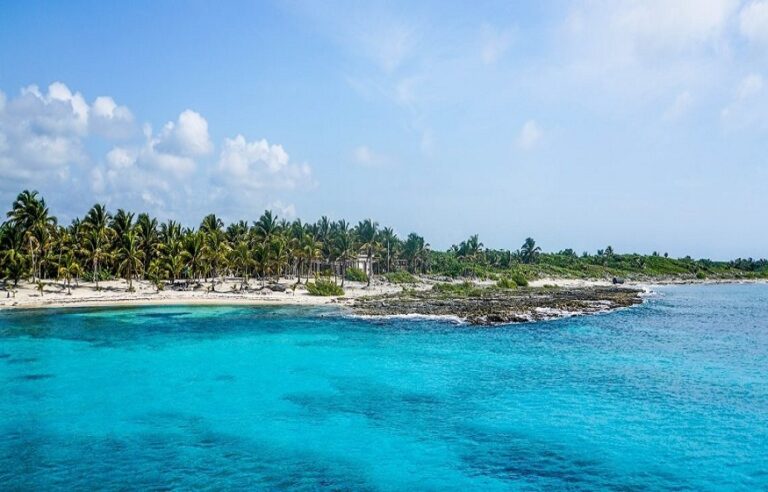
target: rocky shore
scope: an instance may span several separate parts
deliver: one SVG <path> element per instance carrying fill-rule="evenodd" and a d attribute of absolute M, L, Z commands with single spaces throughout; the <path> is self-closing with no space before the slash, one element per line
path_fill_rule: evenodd
<path fill-rule="evenodd" d="M 643 290 L 623 287 L 598 286 L 594 287 L 580 287 L 556 288 L 542 287 L 513 289 L 479 288 L 450 293 L 438 290 L 406 291 L 401 293 L 357 298 L 351 306 L 355 314 L 366 316 L 392 316 L 411 315 L 456 317 L 474 325 L 488 325 L 537 321 L 577 315 L 600 313 L 641 303 Z"/>

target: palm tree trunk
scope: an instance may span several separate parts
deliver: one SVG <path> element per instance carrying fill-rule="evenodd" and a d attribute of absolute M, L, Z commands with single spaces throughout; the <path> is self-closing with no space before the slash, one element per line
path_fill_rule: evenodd
<path fill-rule="evenodd" d="M 369 287 L 370 286 L 371 278 L 373 274 L 372 256 L 372 252 L 369 248 L 367 258 L 367 267 L 368 271 L 367 280 L 367 287 Z"/>

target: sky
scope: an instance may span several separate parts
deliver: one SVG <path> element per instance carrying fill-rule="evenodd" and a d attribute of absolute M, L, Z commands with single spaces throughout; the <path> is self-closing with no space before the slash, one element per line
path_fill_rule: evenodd
<path fill-rule="evenodd" d="M 313 221 L 323 215 L 354 222 L 370 217 L 404 235 L 416 230 L 435 248 L 443 249 L 477 233 L 486 247 L 516 249 L 530 235 L 548 252 L 570 247 L 579 252 L 612 246 L 617 252 L 665 252 L 717 259 L 768 255 L 768 0 L 591 0 L 524 2 L 420 2 L 254 1 L 0 2 L 0 203 L 5 210 L 22 189 L 37 189 L 64 224 L 98 202 L 195 226 L 211 211 L 228 221 L 256 219 L 267 208 L 286 218 Z"/>

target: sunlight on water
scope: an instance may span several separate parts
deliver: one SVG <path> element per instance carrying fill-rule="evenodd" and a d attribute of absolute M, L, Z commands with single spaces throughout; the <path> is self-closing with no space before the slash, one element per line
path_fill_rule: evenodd
<path fill-rule="evenodd" d="M 1 312 L 0 323 L 0 489 L 211 488 L 356 489 L 761 489 L 768 485 L 768 286 L 700 286 L 667 288 L 643 306 L 606 315 L 508 327 L 480 328 L 433 321 L 353 319 L 327 309 L 223 307 L 169 307 Z"/>

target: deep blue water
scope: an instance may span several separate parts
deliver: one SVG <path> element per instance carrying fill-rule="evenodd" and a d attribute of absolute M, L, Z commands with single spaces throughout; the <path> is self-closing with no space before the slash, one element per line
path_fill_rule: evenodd
<path fill-rule="evenodd" d="M 316 309 L 227 307 L 168 307 L 0 312 L 0 489 L 319 489 L 395 489 L 745 490 L 768 489 L 768 285 L 669 287 L 642 306 L 605 315 L 507 327 L 479 328 L 428 321 L 365 321 L 340 316 L 337 311 Z"/>

